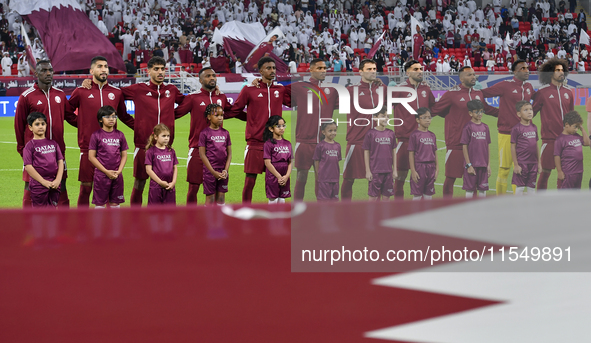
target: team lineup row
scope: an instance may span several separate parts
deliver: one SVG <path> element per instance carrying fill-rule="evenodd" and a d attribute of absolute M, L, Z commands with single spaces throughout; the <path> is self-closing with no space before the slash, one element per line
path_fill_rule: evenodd
<path fill-rule="evenodd" d="M 44 113 L 47 119 L 47 138 L 55 141 L 63 155 L 65 151 L 63 136 L 63 120 L 78 128 L 78 142 L 81 150 L 79 206 L 88 206 L 96 167 L 89 158 L 89 146 L 92 134 L 100 129 L 96 114 L 102 106 L 112 106 L 121 121 L 134 130 L 134 185 L 131 197 L 131 204 L 141 204 L 145 183 L 149 176 L 145 169 L 146 143 L 156 125 L 163 124 L 169 129 L 171 146 L 174 139 L 174 120 L 191 112 L 187 177 L 189 184 L 187 203 L 195 203 L 198 190 L 205 178 L 214 175 L 203 163 L 199 151 L 199 135 L 212 124 L 205 116 L 207 105 L 217 104 L 223 118 L 236 118 L 246 121 L 245 181 L 242 198 L 244 202 L 250 202 L 257 175 L 266 170 L 263 134 L 283 125 L 276 123 L 270 128 L 265 126 L 271 117 L 282 115 L 282 106 L 297 106 L 295 158 L 294 163 L 297 173 L 294 200 L 302 200 L 309 170 L 314 164 L 316 179 L 316 194 L 319 188 L 318 180 L 321 176 L 313 159 L 317 146 L 326 136 L 320 132 L 319 121 L 330 119 L 337 106 L 337 92 L 326 91 L 323 99 L 313 100 L 307 96 L 310 84 L 321 89 L 326 76 L 326 65 L 319 59 L 310 64 L 310 82 L 298 82 L 285 86 L 275 83 L 275 62 L 265 56 L 258 61 L 262 80 L 257 84 L 244 87 L 235 103 L 231 105 L 224 94 L 218 90 L 215 72 L 210 68 L 202 69 L 198 78 L 203 88 L 184 97 L 175 86 L 164 83 L 165 62 L 156 57 L 149 62 L 150 81 L 119 89 L 108 84 L 108 64 L 105 58 L 97 57 L 91 61 L 92 81 L 75 90 L 68 102 L 62 90 L 51 87 L 53 72 L 50 61 L 41 61 L 36 68 L 37 83 L 20 96 L 14 121 L 18 150 L 22 156 L 26 143 L 34 137 L 33 132 L 27 129 L 27 116 L 34 112 Z M 445 140 L 447 148 L 443 196 L 452 196 L 455 179 L 464 176 L 469 167 L 461 139 L 464 126 L 475 120 L 466 104 L 472 100 L 479 100 L 486 114 L 498 117 L 500 164 L 497 193 L 505 193 L 513 157 L 511 153 L 511 130 L 523 120 L 516 114 L 516 104 L 520 101 L 532 102 L 533 115 L 540 113 L 542 123 L 541 174 L 537 189 L 545 189 L 551 170 L 555 168 L 554 143 L 565 128 L 565 114 L 574 110 L 574 99 L 571 88 L 563 85 L 568 71 L 563 60 L 553 59 L 541 67 L 540 82 L 544 85 L 536 92 L 528 81 L 529 73 L 526 61 L 513 63 L 514 78 L 482 90 L 475 90 L 476 76 L 472 68 L 466 67 L 459 72 L 461 85 L 447 91 L 437 103 L 430 88 L 423 80 L 422 65 L 416 61 L 407 62 L 404 67 L 408 78 L 401 86 L 415 89 L 418 98 L 409 103 L 413 109 L 428 108 L 428 116 L 445 117 Z M 347 127 L 347 145 L 340 199 L 351 200 L 354 179 L 368 178 L 372 188 L 372 161 L 367 158 L 363 144 L 368 132 L 381 131 L 380 120 L 372 120 L 372 115 L 359 113 L 352 105 L 347 121 L 366 117 L 372 125 Z M 415 178 L 409 152 L 411 134 L 421 127 L 420 119 L 398 104 L 394 109 L 394 118 L 400 118 L 403 124 L 395 128 L 390 145 L 399 140 L 392 151 L 394 187 L 388 187 L 390 180 L 382 180 L 396 199 L 404 196 L 404 184 L 410 170 Z M 385 95 L 385 88 L 377 79 L 375 61 L 365 59 L 360 66 L 361 83 L 348 87 L 361 108 L 375 108 L 375 99 Z M 69 205 L 65 181 L 68 171 L 64 171 L 58 204 Z M 25 171 L 23 177 L 25 184 L 23 206 L 30 206 L 29 174 Z M 130 117 L 125 110 L 124 100 L 134 100 L 137 115 Z M 501 96 L 499 109 L 487 105 L 483 98 Z M 289 172 L 276 180 L 288 180 L 291 167 L 289 162 Z M 370 197 L 377 198 L 376 193 L 370 191 Z M 271 136 L 270 141 L 282 141 Z"/>

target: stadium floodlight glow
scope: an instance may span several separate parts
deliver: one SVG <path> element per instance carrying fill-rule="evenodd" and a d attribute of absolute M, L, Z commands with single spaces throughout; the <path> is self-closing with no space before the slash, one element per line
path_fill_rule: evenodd
<path fill-rule="evenodd" d="M 417 91 L 413 88 L 405 87 L 387 86 L 387 100 L 388 114 L 393 114 L 393 104 L 399 103 L 412 114 L 416 114 L 416 112 L 408 103 L 417 99 Z M 353 86 L 353 104 L 356 111 L 362 114 L 372 115 L 378 112 L 384 105 L 384 94 L 382 91 L 382 87 L 378 87 L 377 92 L 377 105 L 375 108 L 365 109 L 360 106 L 359 101 L 359 86 Z M 323 83 L 322 86 L 328 92 L 327 86 L 334 89 L 338 92 L 339 112 L 349 114 L 350 112 L 351 95 L 345 86 L 333 83 Z M 325 92 L 317 86 L 310 83 L 311 87 L 304 87 L 308 90 L 307 113 L 313 114 L 313 94 L 322 102 L 324 98 L 327 102 L 327 96 Z M 409 97 L 397 98 L 392 95 L 396 93 L 408 93 Z"/>

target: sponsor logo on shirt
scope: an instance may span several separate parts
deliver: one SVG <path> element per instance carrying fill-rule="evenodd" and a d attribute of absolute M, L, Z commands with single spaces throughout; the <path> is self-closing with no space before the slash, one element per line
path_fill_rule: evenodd
<path fill-rule="evenodd" d="M 152 96 L 152 94 L 153 93 L 149 92 L 145 95 L 150 96 Z"/>
<path fill-rule="evenodd" d="M 88 97 L 88 99 L 93 99 L 94 98 L 93 94 L 90 94 Z"/>
<path fill-rule="evenodd" d="M 527 132 L 523 132 L 523 137 L 527 138 L 528 139 L 535 139 L 536 137 L 536 132 L 532 131 L 525 131 Z"/>
<path fill-rule="evenodd" d="M 279 92 L 278 91 L 274 91 L 274 94 L 277 99 L 279 96 Z"/>
<path fill-rule="evenodd" d="M 120 140 L 118 139 L 104 138 L 103 137 L 102 142 L 109 146 L 120 146 Z"/>
<path fill-rule="evenodd" d="M 554 98 L 553 95 L 550 95 L 549 98 L 550 99 Z"/>
<path fill-rule="evenodd" d="M 517 94 L 518 92 L 516 89 L 512 91 L 514 92 L 511 92 Z"/>
<path fill-rule="evenodd" d="M 263 97 L 262 93 L 259 93 L 258 97 Z"/>
<path fill-rule="evenodd" d="M 330 157 L 338 157 L 338 151 L 336 150 L 326 150 L 325 154 L 326 154 Z"/>
<path fill-rule="evenodd" d="M 170 96 L 170 91 L 168 90 L 165 91 L 165 95 L 168 99 Z"/>
<path fill-rule="evenodd" d="M 210 139 L 211 140 L 216 143 L 225 143 L 226 139 L 226 137 L 224 136 L 211 136 Z"/>
<path fill-rule="evenodd" d="M 172 155 L 170 154 L 159 154 L 161 155 L 156 155 L 156 157 L 159 161 L 164 162 L 171 162 L 172 160 Z"/>
<path fill-rule="evenodd" d="M 429 137 L 423 137 L 425 138 L 420 138 L 420 142 L 426 145 L 434 145 L 433 139 Z"/>
<path fill-rule="evenodd" d="M 109 93 L 108 95 L 108 99 L 113 100 L 111 101 L 115 100 L 115 95 L 113 93 Z"/>
<path fill-rule="evenodd" d="M 478 131 L 480 132 L 472 132 L 471 136 L 477 139 L 486 139 L 486 132 Z"/>
<path fill-rule="evenodd" d="M 574 139 L 576 140 L 572 140 L 568 142 L 568 145 L 575 147 L 577 147 L 581 146 L 581 141 L 578 139 Z"/>
<path fill-rule="evenodd" d="M 465 99 L 463 98 L 461 98 L 460 101 L 465 101 Z"/>
<path fill-rule="evenodd" d="M 207 105 L 203 102 L 202 101 L 200 105 L 202 106 L 204 106 Z"/>
<path fill-rule="evenodd" d="M 59 96 L 55 96 L 54 101 L 55 99 L 55 102 L 59 104 L 60 102 L 61 104 L 61 98 Z"/>
<path fill-rule="evenodd" d="M 46 145 L 44 146 L 37 147 L 36 146 L 35 151 L 42 154 L 47 154 L 54 153 L 56 152 L 55 145 Z"/>
<path fill-rule="evenodd" d="M 39 100 L 37 103 L 37 105 L 42 105 L 42 102 Z"/>
<path fill-rule="evenodd" d="M 375 137 L 375 142 L 379 144 L 390 144 L 390 138 L 388 137 L 377 137 L 376 139 Z"/>
<path fill-rule="evenodd" d="M 277 146 L 275 147 L 274 148 L 274 152 L 281 154 L 290 153 L 289 148 L 286 146 Z"/>

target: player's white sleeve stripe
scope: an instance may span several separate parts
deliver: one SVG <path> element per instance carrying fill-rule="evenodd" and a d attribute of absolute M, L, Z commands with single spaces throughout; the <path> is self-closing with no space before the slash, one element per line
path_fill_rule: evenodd
<path fill-rule="evenodd" d="M 136 157 L 139 150 L 139 149 L 140 148 L 136 147 L 133 154 L 133 159 L 135 160 Z"/>
<path fill-rule="evenodd" d="M 543 144 L 540 151 L 540 159 L 542 155 L 543 157 L 543 153 L 548 143 L 543 143 Z"/>
<path fill-rule="evenodd" d="M 191 160 L 194 149 L 195 148 L 190 148 L 188 154 L 187 163 L 187 167 L 188 167 L 190 160 Z"/>
<path fill-rule="evenodd" d="M 343 172 L 344 172 L 351 158 L 353 151 L 355 147 L 355 145 L 351 145 L 350 148 L 349 152 L 347 154 L 344 164 L 343 168 Z"/>
<path fill-rule="evenodd" d="M 447 163 L 448 159 L 452 152 L 452 150 L 448 150 L 446 154 L 445 160 L 445 164 Z"/>
<path fill-rule="evenodd" d="M 403 143 L 403 142 L 399 140 L 398 144 L 396 148 L 396 153 L 397 155 L 398 151 Z"/>
<path fill-rule="evenodd" d="M 244 154 L 244 160 L 246 160 L 246 158 L 248 151 L 249 145 L 246 145 L 245 151 Z"/>

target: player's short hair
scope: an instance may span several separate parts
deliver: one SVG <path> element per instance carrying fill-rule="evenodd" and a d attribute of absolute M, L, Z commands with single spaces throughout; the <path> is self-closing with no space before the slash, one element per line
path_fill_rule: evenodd
<path fill-rule="evenodd" d="M 563 122 L 564 125 L 569 124 L 569 125 L 582 124 L 583 122 L 582 118 L 578 112 L 576 111 L 570 111 L 564 115 Z"/>
<path fill-rule="evenodd" d="M 43 121 L 47 122 L 47 118 L 46 117 L 43 113 L 39 112 L 31 112 L 27 117 L 27 122 L 29 126 L 32 126 L 34 122 L 38 119 L 42 119 Z"/>
<path fill-rule="evenodd" d="M 552 77 L 555 70 L 556 66 L 561 65 L 564 71 L 564 76 L 567 77 L 568 75 L 568 65 L 567 61 L 562 59 L 555 58 L 550 59 L 539 67 L 539 80 L 541 84 L 546 85 L 551 83 Z"/>
<path fill-rule="evenodd" d="M 271 57 L 267 56 L 263 56 L 258 62 L 257 66 L 259 70 L 260 71 L 263 65 L 266 63 L 272 62 L 275 63 L 275 60 Z"/>
<path fill-rule="evenodd" d="M 92 58 L 91 63 L 91 68 L 97 63 L 95 62 L 102 61 L 106 62 L 108 63 L 107 59 L 105 57 L 101 56 L 94 56 L 96 57 Z"/>
<path fill-rule="evenodd" d="M 523 107 L 527 105 L 530 105 L 531 107 L 531 103 L 528 101 L 518 101 L 516 104 L 516 111 L 519 112 L 520 112 Z"/>
<path fill-rule="evenodd" d="M 416 64 L 420 64 L 420 62 L 416 60 L 412 59 L 414 60 L 407 61 L 404 65 L 403 67 L 405 72 L 412 67 L 412 65 Z"/>
<path fill-rule="evenodd" d="M 415 118 L 418 119 L 424 114 L 428 112 L 430 113 L 430 109 L 426 107 L 421 107 L 416 110 Z"/>
<path fill-rule="evenodd" d="M 215 72 L 212 67 L 205 67 L 203 68 L 199 71 L 198 76 L 201 77 L 203 72 L 208 71 L 206 70 L 211 70 Z"/>
<path fill-rule="evenodd" d="M 39 65 L 46 64 L 51 64 L 51 61 L 47 59 L 43 59 L 39 61 L 36 64 L 36 69 L 37 69 L 41 66 Z"/>
<path fill-rule="evenodd" d="M 470 66 L 464 66 L 460 68 L 458 72 L 458 75 L 460 75 L 467 69 L 472 69 L 472 67 Z"/>
<path fill-rule="evenodd" d="M 514 73 L 516 71 L 517 67 L 518 64 L 521 63 L 526 63 L 526 65 L 528 64 L 526 60 L 520 59 L 519 59 L 513 63 L 511 67 L 511 71 Z"/>
<path fill-rule="evenodd" d="M 375 64 L 377 67 L 377 63 L 372 59 L 365 59 L 361 61 L 359 66 L 359 70 L 363 70 L 366 64 Z"/>
<path fill-rule="evenodd" d="M 386 113 L 388 112 L 388 108 L 387 106 L 383 106 L 379 111 L 373 114 L 374 117 L 376 117 L 380 114 Z"/>
<path fill-rule="evenodd" d="M 103 127 L 103 123 L 102 121 L 104 116 L 108 116 L 112 114 L 113 114 L 117 115 L 116 111 L 112 106 L 108 105 L 100 107 L 97 113 L 97 119 L 99 123 L 100 127 Z"/>
<path fill-rule="evenodd" d="M 323 63 L 325 66 L 324 61 L 325 60 L 318 58 L 313 59 L 310 63 L 310 67 L 311 67 L 318 63 Z"/>
<path fill-rule="evenodd" d="M 208 105 L 207 106 L 204 113 L 205 118 L 207 119 L 207 118 L 210 114 L 214 114 L 214 112 L 212 112 L 218 108 L 222 108 L 223 111 L 223 107 L 216 103 L 212 103 Z"/>
<path fill-rule="evenodd" d="M 263 141 L 265 142 L 269 139 L 273 144 L 277 144 L 276 143 L 275 139 L 273 139 L 273 133 L 269 129 L 275 126 L 279 123 L 279 120 L 284 120 L 284 123 L 286 123 L 285 119 L 278 115 L 274 115 L 270 117 L 269 118 L 265 126 L 265 128 L 263 132 Z"/>
<path fill-rule="evenodd" d="M 484 105 L 483 104 L 480 100 L 476 99 L 475 99 L 467 102 L 467 107 L 470 113 L 471 112 L 476 111 L 484 109 Z"/>
<path fill-rule="evenodd" d="M 166 62 L 163 57 L 157 56 L 153 56 L 148 62 L 148 69 L 152 69 L 155 65 L 159 65 L 166 66 Z"/>

